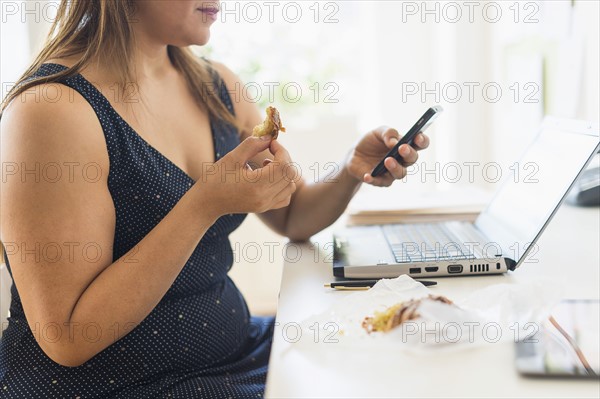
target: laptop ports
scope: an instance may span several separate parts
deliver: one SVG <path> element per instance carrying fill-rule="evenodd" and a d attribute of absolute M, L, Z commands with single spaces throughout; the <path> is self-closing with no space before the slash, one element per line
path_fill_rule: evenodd
<path fill-rule="evenodd" d="M 447 268 L 448 273 L 453 274 L 455 274 L 462 273 L 463 269 L 463 266 L 461 265 L 449 265 Z"/>
<path fill-rule="evenodd" d="M 409 274 L 417 274 L 421 273 L 422 269 L 420 268 L 410 268 L 409 270 Z"/>
<path fill-rule="evenodd" d="M 425 271 L 428 272 L 436 272 L 440 269 L 437 267 L 425 267 Z"/>

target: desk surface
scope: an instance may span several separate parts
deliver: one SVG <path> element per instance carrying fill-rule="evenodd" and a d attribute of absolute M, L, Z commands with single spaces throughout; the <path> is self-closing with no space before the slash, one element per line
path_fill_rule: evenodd
<path fill-rule="evenodd" d="M 514 350 L 512 342 L 503 342 L 481 348 L 421 357 L 390 348 L 362 353 L 355 353 L 336 349 L 334 344 L 318 343 L 293 347 L 293 343 L 285 340 L 282 328 L 287 323 L 299 323 L 312 315 L 324 311 L 335 301 L 351 293 L 324 289 L 322 284 L 332 281 L 331 267 L 325 260 L 328 254 L 330 234 L 323 234 L 314 238 L 313 244 L 295 245 L 289 249 L 283 272 L 274 338 L 265 397 L 279 398 L 292 397 L 505 397 L 600 397 L 600 381 L 531 379 L 519 376 L 514 366 Z M 565 298 L 600 299 L 599 249 L 600 237 L 600 208 L 582 209 L 563 205 L 539 241 L 538 263 L 525 264 L 516 271 L 506 275 L 451 278 L 439 278 L 434 291 L 458 301 L 472 290 L 500 283 L 513 283 L 533 281 L 541 274 L 565 283 Z"/>

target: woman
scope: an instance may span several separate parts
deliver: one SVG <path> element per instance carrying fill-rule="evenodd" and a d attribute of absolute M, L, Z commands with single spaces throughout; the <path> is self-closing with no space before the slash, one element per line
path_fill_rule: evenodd
<path fill-rule="evenodd" d="M 256 213 L 270 227 L 293 240 L 305 240 L 337 219 L 363 181 L 384 187 L 405 176 L 407 166 L 417 161 L 417 151 L 405 145 L 399 150 L 407 164 L 386 159 L 387 175 L 373 179 L 368 173 L 398 140 L 397 130 L 380 127 L 365 135 L 342 166 L 334 184 L 307 184 L 292 172 L 288 151 L 276 141 L 251 137 L 251 130 L 263 119 L 254 105 L 243 101 L 233 104 L 226 89 L 240 82 L 224 65 L 192 57 L 185 46 L 206 44 L 219 4 L 196 1 L 63 0 L 50 37 L 42 52 L 3 104 L 2 133 L 2 162 L 16 168 L 2 180 L 2 236 L 13 280 L 11 317 L 0 348 L 0 395 L 4 398 L 69 398 L 112 397 L 125 398 L 258 397 L 263 395 L 270 344 L 270 332 L 263 321 L 251 318 L 242 296 L 226 274 L 233 263 L 228 235 L 240 225 L 247 213 Z M 421 134 L 416 140 L 417 147 L 426 148 L 429 140 Z"/>

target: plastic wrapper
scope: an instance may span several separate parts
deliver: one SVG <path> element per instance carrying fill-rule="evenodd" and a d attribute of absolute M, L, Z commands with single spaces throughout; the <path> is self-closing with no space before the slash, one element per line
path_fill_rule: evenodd
<path fill-rule="evenodd" d="M 395 279 L 382 279 L 370 290 L 357 292 L 342 298 L 325 311 L 300 322 L 301 338 L 296 344 L 335 343 L 337 347 L 346 345 L 364 345 L 370 347 L 377 345 L 400 347 L 408 350 L 425 351 L 435 348 L 435 351 L 464 349 L 477 345 L 494 344 L 508 340 L 514 341 L 528 338 L 537 332 L 543 320 L 547 318 L 552 308 L 561 298 L 561 290 L 558 284 L 546 281 L 524 284 L 497 284 L 471 292 L 459 300 L 446 296 L 453 305 L 427 299 L 423 299 L 418 308 L 418 317 L 402 324 L 387 332 L 367 332 L 361 325 L 366 316 L 373 316 L 376 311 L 383 311 L 395 304 L 413 299 L 425 298 L 431 295 L 439 295 L 436 290 L 431 290 L 406 275 Z"/>

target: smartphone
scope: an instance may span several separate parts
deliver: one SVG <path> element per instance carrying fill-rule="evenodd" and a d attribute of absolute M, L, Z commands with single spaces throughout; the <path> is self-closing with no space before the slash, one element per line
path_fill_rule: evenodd
<path fill-rule="evenodd" d="M 402 158 L 397 150 L 401 145 L 406 144 L 413 146 L 413 140 L 419 132 L 424 132 L 431 124 L 435 119 L 444 109 L 440 106 L 433 106 L 427 110 L 419 120 L 415 124 L 399 141 L 387 154 L 373 170 L 370 174 L 374 177 L 380 176 L 387 172 L 384 162 L 387 157 L 392 157 L 400 163 L 402 162 Z"/>

